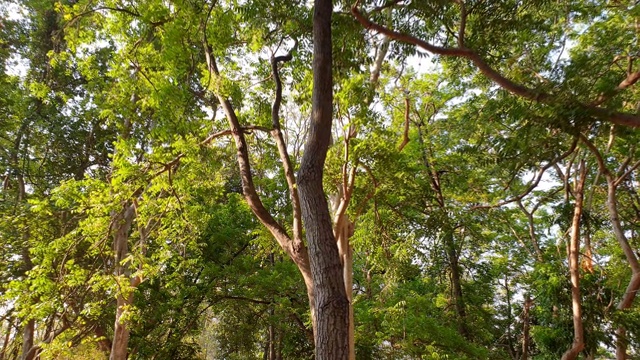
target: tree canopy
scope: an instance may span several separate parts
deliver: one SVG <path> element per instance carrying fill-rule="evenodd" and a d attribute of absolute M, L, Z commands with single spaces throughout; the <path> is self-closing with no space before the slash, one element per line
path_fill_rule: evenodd
<path fill-rule="evenodd" d="M 67 359 L 560 359 L 631 359 L 640 356 L 640 306 L 635 296 L 640 289 L 640 111 L 639 68 L 640 5 L 632 1 L 457 0 L 391 1 L 195 0 L 1 0 L 0 33 L 0 360 Z"/>

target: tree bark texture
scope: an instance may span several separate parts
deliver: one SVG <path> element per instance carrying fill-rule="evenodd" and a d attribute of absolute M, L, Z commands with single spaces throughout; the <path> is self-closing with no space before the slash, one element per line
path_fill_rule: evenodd
<path fill-rule="evenodd" d="M 583 209 L 584 191 L 584 185 L 586 178 L 586 166 L 583 159 L 580 164 L 579 174 L 574 191 L 575 200 L 569 248 L 569 266 L 571 283 L 572 312 L 574 331 L 574 337 L 572 345 L 562 356 L 562 360 L 572 360 L 576 359 L 585 346 L 584 339 L 584 332 L 582 318 L 581 298 L 580 289 L 580 268 L 579 263 L 580 241 L 580 228 Z"/>
<path fill-rule="evenodd" d="M 298 184 L 302 214 L 309 251 L 309 255 L 315 294 L 315 307 L 317 327 L 315 340 L 316 344 L 315 354 L 317 360 L 347 360 L 349 355 L 348 332 L 349 303 L 346 295 L 343 277 L 343 270 L 333 230 L 331 218 L 325 193 L 322 185 L 324 165 L 330 141 L 333 110 L 333 99 L 331 26 L 332 4 L 331 0 L 314 0 L 313 29 L 314 48 L 313 57 L 313 86 L 311 122 L 307 141 L 298 176 Z"/>

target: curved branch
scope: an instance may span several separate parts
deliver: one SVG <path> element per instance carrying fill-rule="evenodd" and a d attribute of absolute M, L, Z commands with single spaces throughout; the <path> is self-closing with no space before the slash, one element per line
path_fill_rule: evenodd
<path fill-rule="evenodd" d="M 293 59 L 292 53 L 297 47 L 297 40 L 292 49 L 285 56 L 271 57 L 271 63 L 273 76 L 276 86 L 276 92 L 274 102 L 272 109 L 272 121 L 273 129 L 271 133 L 277 145 L 289 191 L 292 203 L 293 221 L 293 235 L 294 247 L 298 247 L 302 246 L 302 232 L 301 211 L 297 186 L 293 168 L 291 161 L 281 129 L 279 114 L 280 107 L 282 99 L 282 84 L 277 66 L 281 62 L 287 62 Z"/>
<path fill-rule="evenodd" d="M 471 61 L 481 73 L 507 91 L 528 100 L 540 103 L 556 105 L 561 104 L 556 96 L 518 84 L 504 76 L 491 66 L 477 53 L 470 49 L 463 46 L 455 47 L 447 47 L 437 46 L 426 41 L 410 35 L 392 30 L 379 24 L 375 23 L 363 15 L 358 8 L 359 0 L 351 8 L 352 15 L 368 30 L 374 30 L 395 40 L 407 43 L 421 48 L 436 55 L 465 58 Z M 632 127 L 640 127 L 640 115 L 635 114 L 612 111 L 598 107 L 599 101 L 589 104 L 576 102 L 575 106 L 598 118 L 617 124 Z M 632 74 L 616 88 L 616 93 L 630 86 L 640 79 L 640 74 Z M 602 103 L 607 99 L 603 98 Z"/>

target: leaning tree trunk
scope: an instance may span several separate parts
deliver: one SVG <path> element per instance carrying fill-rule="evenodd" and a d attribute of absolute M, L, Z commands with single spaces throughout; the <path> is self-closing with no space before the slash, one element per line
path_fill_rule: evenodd
<path fill-rule="evenodd" d="M 315 352 L 317 360 L 347 360 L 349 353 L 348 336 L 349 320 L 349 304 L 344 287 L 343 270 L 333 230 L 327 201 L 322 185 L 324 165 L 328 148 L 330 143 L 333 108 L 332 85 L 332 55 L 331 30 L 332 0 L 315 0 L 313 23 L 313 37 L 314 41 L 312 113 L 309 133 L 299 172 L 298 181 L 301 209 L 305 227 L 315 294 L 315 308 L 317 325 L 315 342 L 316 346 Z"/>
<path fill-rule="evenodd" d="M 571 283 L 572 312 L 574 329 L 574 337 L 572 345 L 562 356 L 562 360 L 572 360 L 576 359 L 585 346 L 584 339 L 584 332 L 582 318 L 580 287 L 579 257 L 580 247 L 580 227 L 583 208 L 584 192 L 584 185 L 586 177 L 586 168 L 584 160 L 580 164 L 579 176 L 574 191 L 575 199 L 574 212 L 572 222 L 569 250 L 569 264 Z"/>

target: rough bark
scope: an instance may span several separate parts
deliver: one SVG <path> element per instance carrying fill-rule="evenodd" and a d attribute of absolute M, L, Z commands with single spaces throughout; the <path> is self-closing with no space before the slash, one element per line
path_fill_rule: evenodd
<path fill-rule="evenodd" d="M 315 305 L 317 326 L 315 355 L 317 360 L 347 360 L 349 355 L 348 334 L 349 304 L 345 290 L 342 266 L 333 230 L 330 213 L 322 184 L 324 163 L 330 142 L 333 110 L 332 105 L 333 99 L 331 27 L 332 4 L 331 0 L 314 0 L 313 29 L 314 48 L 313 55 L 313 88 L 311 124 L 298 176 L 298 184 L 302 214 L 305 227 L 314 286 L 316 291 Z"/>
<path fill-rule="evenodd" d="M 579 263 L 580 241 L 580 228 L 583 209 L 584 191 L 584 185 L 586 178 L 586 167 L 583 159 L 580 164 L 580 170 L 574 192 L 575 200 L 569 248 L 569 266 L 571 282 L 572 314 L 574 330 L 574 337 L 572 345 L 562 356 L 562 360 L 572 360 L 576 359 L 585 346 L 584 339 L 584 332 L 582 318 L 582 313 L 580 287 L 580 268 Z"/>

